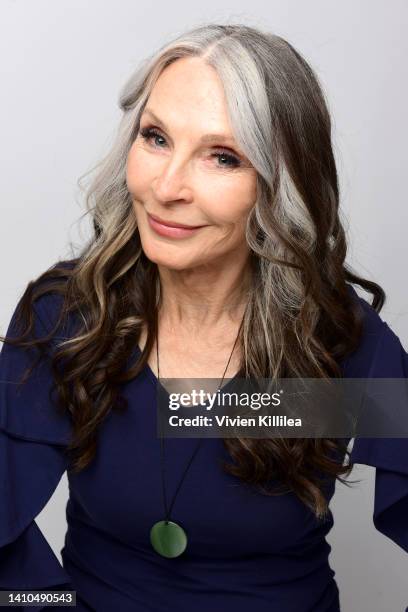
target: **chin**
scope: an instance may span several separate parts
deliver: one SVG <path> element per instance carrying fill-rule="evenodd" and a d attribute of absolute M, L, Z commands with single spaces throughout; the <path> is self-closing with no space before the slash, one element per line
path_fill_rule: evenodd
<path fill-rule="evenodd" d="M 169 251 L 170 250 L 168 245 L 163 245 L 163 248 L 158 248 L 150 244 L 144 244 L 142 240 L 142 248 L 146 257 L 152 262 L 159 266 L 174 270 L 184 270 L 189 267 L 193 267 L 190 262 L 187 262 L 180 254 L 180 252 L 175 251 L 173 256 Z"/>

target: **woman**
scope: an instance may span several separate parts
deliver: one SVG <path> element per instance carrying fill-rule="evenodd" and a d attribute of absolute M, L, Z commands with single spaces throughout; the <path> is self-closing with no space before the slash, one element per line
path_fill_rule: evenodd
<path fill-rule="evenodd" d="M 330 118 L 315 74 L 296 50 L 282 38 L 246 26 L 212 24 L 194 29 L 163 47 L 131 77 L 119 98 L 123 116 L 116 142 L 91 183 L 87 200 L 95 231 L 92 239 L 77 258 L 57 263 L 26 287 L 6 334 L 1 363 L 1 482 L 0 585 L 2 589 L 77 590 L 77 610 L 233 611 L 339 611 L 339 593 L 327 558 L 331 548 L 325 538 L 333 523 L 328 505 L 338 481 L 358 462 L 377 466 L 375 525 L 383 533 L 408 551 L 408 445 L 404 439 L 357 439 L 348 466 L 344 439 L 158 439 L 156 427 L 156 386 L 158 378 L 295 377 L 407 377 L 408 357 L 397 337 L 378 314 L 386 297 L 380 286 L 356 275 L 345 265 L 346 239 L 338 216 L 339 194 L 330 134 Z M 68 526 L 61 566 L 33 520 L 51 496 L 65 469 L 69 477 Z M 373 294 L 372 305 L 357 295 L 353 283 Z M 21 386 L 15 384 L 32 365 Z"/>

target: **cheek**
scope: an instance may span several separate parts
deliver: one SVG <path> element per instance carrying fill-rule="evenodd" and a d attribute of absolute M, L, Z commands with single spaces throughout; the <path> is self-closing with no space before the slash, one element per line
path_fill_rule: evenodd
<path fill-rule="evenodd" d="M 137 145 L 133 145 L 130 150 L 127 158 L 126 171 L 126 182 L 128 191 L 136 198 L 146 192 L 151 182 L 150 173 L 151 164 L 149 164 L 148 158 L 144 153 Z M 140 172 L 140 168 L 143 168 L 143 172 Z"/>
<path fill-rule="evenodd" d="M 210 216 L 222 223 L 229 224 L 244 224 L 249 213 L 255 204 L 256 200 L 256 179 L 251 175 L 242 175 L 226 180 L 214 181 L 214 183 L 207 181 L 202 192 L 204 201 L 208 203 L 208 211 Z"/>

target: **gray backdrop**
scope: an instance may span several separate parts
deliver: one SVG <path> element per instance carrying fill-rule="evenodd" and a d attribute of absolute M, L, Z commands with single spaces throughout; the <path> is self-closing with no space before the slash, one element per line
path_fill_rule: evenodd
<path fill-rule="evenodd" d="M 343 215 L 350 242 L 349 261 L 361 274 L 378 281 L 385 289 L 389 300 L 381 314 L 408 348 L 408 299 L 406 283 L 407 236 L 407 202 L 404 182 L 408 159 L 406 144 L 408 97 L 406 75 L 408 3 L 401 1 L 346 0 L 336 3 L 325 0 L 274 0 L 183 2 L 139 2 L 128 0 L 69 0 L 0 0 L 1 134 L 1 170 L 0 176 L 2 296 L 0 307 L 0 333 L 4 334 L 13 310 L 27 282 L 60 258 L 71 256 L 69 244 L 80 245 L 89 232 L 88 222 L 76 223 L 83 210 L 75 180 L 107 151 L 120 115 L 116 103 L 120 87 L 138 61 L 175 34 L 206 21 L 239 22 L 262 27 L 286 38 L 301 51 L 317 72 L 328 96 L 334 127 L 334 144 L 341 184 Z M 408 604 L 408 558 L 402 549 L 375 530 L 372 524 L 374 469 L 357 465 L 351 477 L 364 479 L 352 489 L 338 484 L 332 506 L 336 524 L 328 539 L 333 548 L 330 559 L 339 585 L 342 612 L 366 612 L 403 611 Z M 64 537 L 67 484 L 65 475 L 51 500 L 36 520 L 59 559 Z"/>

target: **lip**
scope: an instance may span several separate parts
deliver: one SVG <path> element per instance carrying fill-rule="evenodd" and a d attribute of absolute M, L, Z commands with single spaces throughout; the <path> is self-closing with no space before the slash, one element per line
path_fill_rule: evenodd
<path fill-rule="evenodd" d="M 174 238 L 181 238 L 190 236 L 196 232 L 200 229 L 207 226 L 188 226 L 180 224 L 172 223 L 171 225 L 148 213 L 147 212 L 148 221 L 151 228 L 158 234 L 162 236 Z"/>
<path fill-rule="evenodd" d="M 156 216 L 149 213 L 147 214 L 154 220 L 162 225 L 164 225 L 168 227 L 176 227 L 186 229 L 196 229 L 204 226 L 192 226 L 184 224 L 180 224 L 175 222 L 168 222 Z"/>

